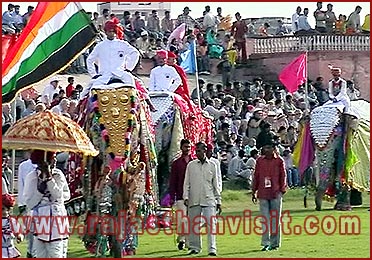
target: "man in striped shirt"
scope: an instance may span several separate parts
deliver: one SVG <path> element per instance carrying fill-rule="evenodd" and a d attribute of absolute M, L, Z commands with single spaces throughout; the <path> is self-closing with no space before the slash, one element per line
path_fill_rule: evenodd
<path fill-rule="evenodd" d="M 183 14 L 179 15 L 176 22 L 176 27 L 177 27 L 183 23 L 187 24 L 186 25 L 186 32 L 190 30 L 193 30 L 195 26 L 195 24 L 198 24 L 189 14 L 191 10 L 190 11 L 189 7 L 185 7 L 183 10 Z"/>

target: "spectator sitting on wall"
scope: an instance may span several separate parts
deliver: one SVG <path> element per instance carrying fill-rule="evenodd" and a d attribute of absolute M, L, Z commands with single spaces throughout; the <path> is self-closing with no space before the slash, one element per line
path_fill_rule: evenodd
<path fill-rule="evenodd" d="M 354 12 L 350 14 L 350 15 L 346 23 L 346 34 L 348 35 L 352 35 L 360 32 L 361 28 L 360 17 L 360 13 L 362 9 L 360 6 L 357 6 Z"/>
<path fill-rule="evenodd" d="M 273 36 L 269 34 L 268 33 L 267 31 L 270 26 L 270 24 L 266 22 L 258 29 L 258 32 L 259 36 L 266 37 Z"/>
<path fill-rule="evenodd" d="M 282 20 L 278 20 L 278 28 L 276 30 L 275 35 L 280 36 L 288 35 L 289 34 L 288 30 L 284 25 Z"/>
<path fill-rule="evenodd" d="M 335 14 L 332 9 L 333 9 L 333 5 L 331 4 L 327 4 L 326 19 L 326 29 L 327 33 L 331 33 L 333 32 L 335 27 L 335 23 L 337 19 Z"/>
<path fill-rule="evenodd" d="M 322 2 L 317 2 L 317 8 L 315 12 L 314 11 L 314 15 L 316 22 L 315 30 L 316 30 L 321 33 L 326 33 L 326 12 L 321 10 L 322 8 Z"/>
<path fill-rule="evenodd" d="M 8 33 L 13 34 L 17 32 L 17 29 L 13 21 L 14 5 L 12 4 L 8 4 L 8 10 L 3 13 L 2 18 L 2 29 L 3 33 Z"/>
<path fill-rule="evenodd" d="M 24 26 L 26 26 L 30 18 L 30 17 L 34 10 L 34 7 L 32 6 L 28 6 L 27 11 L 28 12 L 24 14 L 23 17 L 22 16 Z"/>
<path fill-rule="evenodd" d="M 347 17 L 344 15 L 340 14 L 338 20 L 336 20 L 335 25 L 335 32 L 338 34 L 344 34 L 346 31 L 346 21 Z"/>
<path fill-rule="evenodd" d="M 19 11 L 20 13 L 20 7 L 19 5 L 15 5 L 14 7 L 14 11 L 12 15 L 13 22 L 16 28 L 20 31 L 24 28 L 23 18 L 20 14 Z"/>
<path fill-rule="evenodd" d="M 309 11 L 308 8 L 304 8 L 304 13 L 299 16 L 298 21 L 298 30 L 295 34 L 296 36 L 300 35 L 319 34 L 319 32 L 311 28 L 311 27 L 308 22 L 308 15 Z"/>

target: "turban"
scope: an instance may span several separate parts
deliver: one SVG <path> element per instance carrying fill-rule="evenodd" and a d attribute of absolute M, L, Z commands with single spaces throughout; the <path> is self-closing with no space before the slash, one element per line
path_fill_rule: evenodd
<path fill-rule="evenodd" d="M 45 153 L 47 153 L 47 156 L 46 161 L 50 163 L 54 157 L 55 153 L 53 152 L 48 152 L 41 150 L 34 150 L 31 154 L 30 158 L 32 163 L 35 164 L 39 164 L 43 162 L 44 160 Z"/>
<path fill-rule="evenodd" d="M 248 105 L 247 107 L 248 111 L 251 111 L 255 109 L 256 108 L 252 105 Z"/>
<path fill-rule="evenodd" d="M 13 196 L 10 194 L 2 194 L 2 205 L 6 207 L 6 208 L 10 208 L 14 206 L 15 204 L 15 200 L 14 196 Z"/>
<path fill-rule="evenodd" d="M 332 68 L 331 71 L 333 73 L 338 72 L 336 73 L 341 73 L 341 69 L 339 68 Z"/>
<path fill-rule="evenodd" d="M 159 58 L 163 59 L 167 59 L 168 57 L 168 52 L 164 50 L 158 50 L 160 51 L 156 51 L 158 52 L 156 53 Z"/>
<path fill-rule="evenodd" d="M 167 55 L 168 53 L 168 58 L 177 58 L 177 55 L 174 53 L 170 51 L 168 51 Z"/>
<path fill-rule="evenodd" d="M 115 30 L 115 33 L 117 29 L 117 25 L 112 21 L 107 21 L 104 26 L 104 31 L 106 32 L 111 30 Z"/>

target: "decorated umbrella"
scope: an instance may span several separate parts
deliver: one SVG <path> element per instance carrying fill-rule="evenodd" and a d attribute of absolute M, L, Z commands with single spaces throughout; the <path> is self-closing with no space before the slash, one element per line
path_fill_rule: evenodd
<path fill-rule="evenodd" d="M 50 111 L 46 111 L 37 113 L 19 120 L 11 127 L 8 130 L 2 138 L 2 145 L 4 149 L 25 150 L 36 149 L 45 151 L 81 153 L 88 156 L 95 156 L 99 153 L 95 148 L 86 134 L 79 125 L 67 117 L 58 115 Z"/>

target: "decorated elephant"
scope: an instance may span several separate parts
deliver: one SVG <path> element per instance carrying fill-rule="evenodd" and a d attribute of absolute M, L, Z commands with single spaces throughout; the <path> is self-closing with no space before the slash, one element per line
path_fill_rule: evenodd
<path fill-rule="evenodd" d="M 167 193 L 169 182 L 170 167 L 173 160 L 177 158 L 180 154 L 180 141 L 184 138 L 188 139 L 194 144 L 200 141 L 204 141 L 209 144 L 212 140 L 212 120 L 207 117 L 202 113 L 201 109 L 190 101 L 188 97 L 171 92 L 150 92 L 151 103 L 152 102 L 158 111 L 152 113 L 152 122 L 154 127 L 155 137 L 155 149 L 157 153 L 158 163 L 157 173 L 159 188 L 160 198 L 164 197 Z"/>
<path fill-rule="evenodd" d="M 106 85 L 96 86 L 91 89 L 88 97 L 82 100 L 79 106 L 80 112 L 78 122 L 85 130 L 100 153 L 97 157 L 86 159 L 85 164 L 86 172 L 83 185 L 87 211 L 86 223 L 88 227 L 93 216 L 102 216 L 107 215 L 112 216 L 116 219 L 127 222 L 132 217 L 141 217 L 146 221 L 147 216 L 154 215 L 158 199 L 156 172 L 157 159 L 154 147 L 154 139 L 149 108 L 137 86 L 129 86 L 119 82 L 110 83 Z M 117 230 L 113 230 L 115 234 L 108 236 L 99 232 L 95 235 L 95 230 L 87 230 L 93 232 L 84 236 L 83 240 L 87 249 L 97 256 L 105 256 L 110 251 L 112 257 L 119 257 L 135 254 L 138 243 L 138 238 L 134 231 L 134 227 L 122 223 L 121 228 Z M 143 83 L 136 77 L 136 85 Z"/>
<path fill-rule="evenodd" d="M 361 100 L 351 102 L 351 107 L 346 115 L 343 111 L 343 105 L 335 103 L 325 105 L 315 108 L 305 122 L 302 129 L 299 140 L 295 148 L 294 155 L 296 163 L 299 167 L 300 172 L 307 185 L 311 179 L 306 173 L 309 173 L 309 167 L 314 166 L 313 179 L 315 182 L 315 198 L 316 210 L 321 210 L 322 200 L 325 198 L 331 199 L 335 197 L 337 202 L 334 209 L 341 210 L 351 210 L 350 194 L 353 189 L 359 192 L 369 191 L 369 148 L 370 144 L 369 129 L 369 102 Z"/>

